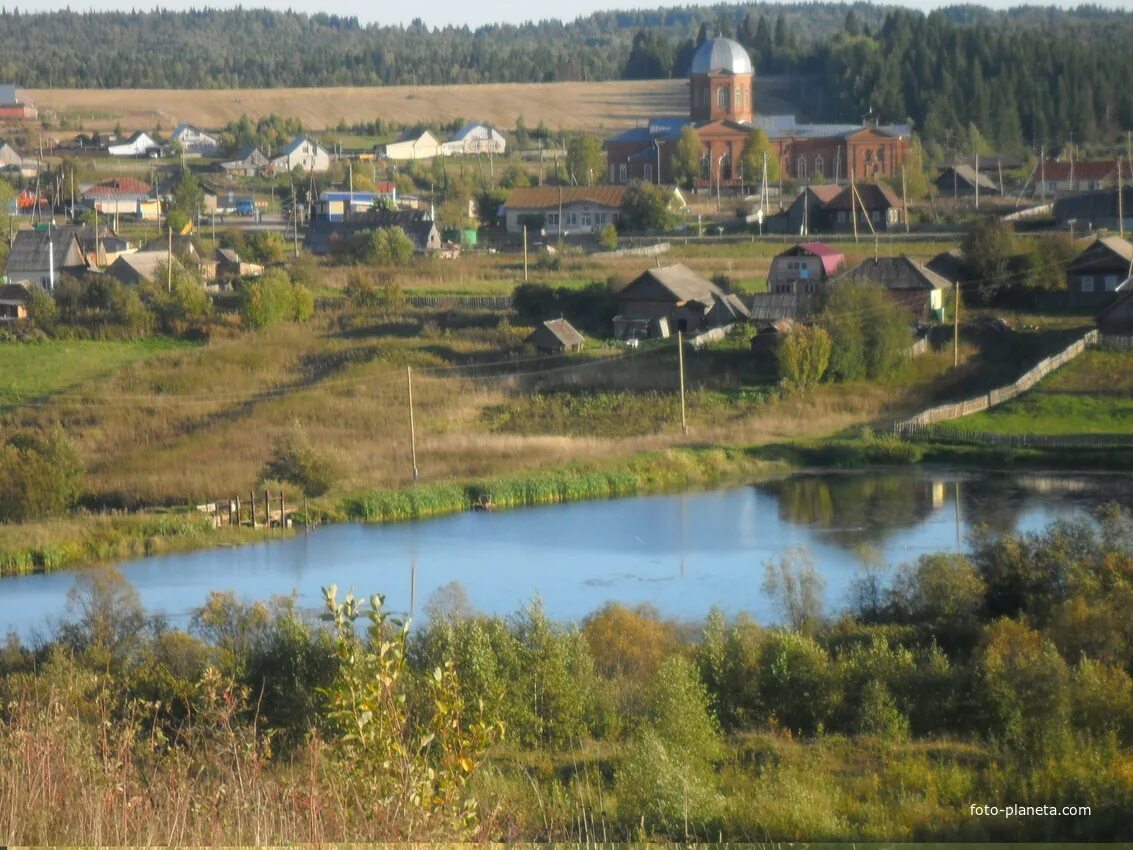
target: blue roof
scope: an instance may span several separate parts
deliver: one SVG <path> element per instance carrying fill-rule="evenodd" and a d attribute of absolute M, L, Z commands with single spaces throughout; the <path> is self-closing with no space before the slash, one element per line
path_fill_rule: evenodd
<path fill-rule="evenodd" d="M 321 193 L 320 200 L 325 201 L 345 201 L 352 200 L 358 202 L 373 202 L 379 195 L 370 192 L 329 191 Z"/>
<path fill-rule="evenodd" d="M 610 142 L 647 142 L 652 138 L 648 127 L 635 127 L 609 139 Z"/>

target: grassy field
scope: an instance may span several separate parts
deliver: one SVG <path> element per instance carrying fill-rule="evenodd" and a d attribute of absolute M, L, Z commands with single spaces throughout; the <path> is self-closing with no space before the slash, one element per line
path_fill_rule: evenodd
<path fill-rule="evenodd" d="M 1133 434 L 1133 352 L 1087 351 L 1023 395 L 994 409 L 957 420 L 956 427 L 997 434 L 1027 434 L 1050 435 L 1098 433 L 1115 434 Z"/>
<path fill-rule="evenodd" d="M 205 90 L 30 89 L 27 96 L 36 103 L 42 116 L 47 109 L 66 114 L 71 122 L 81 120 L 85 129 L 112 129 L 119 120 L 124 128 L 153 128 L 159 123 L 168 131 L 183 121 L 209 128 L 219 127 L 246 114 L 254 120 L 272 113 L 300 119 L 308 129 L 334 128 L 343 119 L 349 124 L 372 121 L 379 115 L 408 125 L 421 121 L 451 121 L 459 117 L 480 119 L 505 128 L 513 127 L 520 113 L 532 129 L 542 121 L 551 129 L 574 130 L 623 129 L 660 114 L 679 114 L 687 111 L 687 82 L 680 80 L 653 80 L 647 81 L 439 86 L 340 87 L 325 88 Z"/>
<path fill-rule="evenodd" d="M 156 355 L 188 348 L 188 344 L 163 338 L 153 338 L 139 341 L 46 341 L 24 344 L 0 344 L 0 404 L 11 405 L 82 387 L 106 377 L 121 368 Z"/>

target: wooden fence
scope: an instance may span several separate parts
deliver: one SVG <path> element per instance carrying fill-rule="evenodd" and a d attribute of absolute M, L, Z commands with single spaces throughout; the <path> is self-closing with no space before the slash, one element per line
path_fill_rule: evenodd
<path fill-rule="evenodd" d="M 1013 383 L 969 399 L 928 409 L 908 419 L 894 424 L 895 433 L 902 433 L 905 428 L 931 425 L 984 411 L 1014 398 L 1030 389 L 1042 379 L 1079 355 L 1089 346 L 1097 344 L 1099 339 L 1098 331 L 1092 330 L 1062 351 L 1041 361 Z"/>
<path fill-rule="evenodd" d="M 406 302 L 412 306 L 419 307 L 449 309 L 471 309 L 510 310 L 513 306 L 513 296 L 458 296 L 436 295 L 412 295 L 405 298 Z"/>
<path fill-rule="evenodd" d="M 1101 334 L 1098 338 L 1097 347 L 1102 349 L 1128 351 L 1133 349 L 1133 336 L 1125 335 Z"/>
<path fill-rule="evenodd" d="M 654 256 L 671 251 L 671 243 L 667 242 L 661 242 L 655 244 L 636 247 L 623 248 L 604 253 L 600 256 L 632 257 L 637 256 Z"/>

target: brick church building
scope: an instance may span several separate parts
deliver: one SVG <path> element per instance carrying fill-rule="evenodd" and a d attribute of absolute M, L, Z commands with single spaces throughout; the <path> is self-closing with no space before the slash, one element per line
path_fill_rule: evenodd
<path fill-rule="evenodd" d="M 690 68 L 688 117 L 663 117 L 652 119 L 647 126 L 634 128 L 606 141 L 608 181 L 616 184 L 638 179 L 654 183 L 672 183 L 671 152 L 685 125 L 694 127 L 703 147 L 700 174 L 695 183 L 699 188 L 736 188 L 757 183 L 760 175 L 743 175 L 741 157 L 744 144 L 755 129 L 763 129 L 778 156 L 782 178 L 807 183 L 819 177 L 826 183 L 899 176 L 911 129 L 906 125 L 797 124 L 793 116 L 758 116 L 755 107 L 754 69 L 747 51 L 736 41 L 720 37 L 707 41 L 695 52 Z"/>

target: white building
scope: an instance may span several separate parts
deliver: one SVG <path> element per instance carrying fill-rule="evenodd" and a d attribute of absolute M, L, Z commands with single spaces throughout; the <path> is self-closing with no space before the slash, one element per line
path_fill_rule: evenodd
<path fill-rule="evenodd" d="M 307 172 L 322 173 L 329 170 L 331 162 L 331 154 L 324 148 L 316 142 L 308 137 L 298 136 L 277 155 L 270 160 L 270 169 L 276 173 L 285 173 L 301 167 Z"/>
<path fill-rule="evenodd" d="M 390 160 L 416 160 L 433 158 L 441 153 L 441 144 L 432 133 L 427 130 L 419 134 L 407 134 L 401 137 L 398 141 L 379 146 L 378 152 L 380 156 Z"/>
<path fill-rule="evenodd" d="M 442 152 L 446 155 L 458 156 L 463 155 L 493 154 L 498 155 L 504 154 L 506 150 L 506 139 L 499 131 L 487 124 L 479 122 L 473 122 L 466 125 L 441 146 Z"/>
<path fill-rule="evenodd" d="M 132 157 L 155 156 L 160 155 L 161 146 L 147 133 L 139 131 L 135 133 L 123 143 L 109 146 L 106 150 L 110 156 Z"/>
<path fill-rule="evenodd" d="M 174 131 L 171 137 L 172 142 L 177 143 L 185 156 L 215 156 L 220 148 L 220 139 L 190 124 L 182 123 Z"/>

